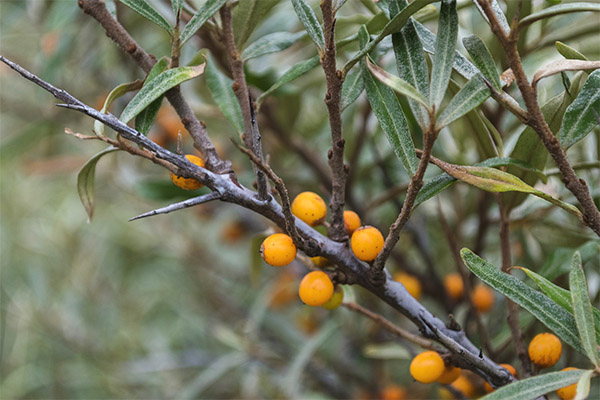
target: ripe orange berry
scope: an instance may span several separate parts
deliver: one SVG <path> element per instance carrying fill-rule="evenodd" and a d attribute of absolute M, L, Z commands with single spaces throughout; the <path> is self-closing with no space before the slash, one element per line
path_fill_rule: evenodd
<path fill-rule="evenodd" d="M 533 363 L 541 368 L 548 368 L 554 365 L 560 359 L 562 352 L 562 345 L 558 337 L 550 333 L 540 333 L 531 340 L 528 350 L 529 356 Z"/>
<path fill-rule="evenodd" d="M 351 238 L 351 247 L 353 252 L 357 258 L 363 261 L 373 261 L 381 251 L 384 244 L 384 239 L 382 234 L 377 228 L 370 226 L 363 226 L 354 231 Z"/>
<path fill-rule="evenodd" d="M 178 186 L 186 190 L 195 190 L 200 188 L 204 185 L 199 181 L 194 179 L 188 178 L 179 177 L 171 172 L 170 176 L 173 183 Z M 203 167 L 205 166 L 204 160 L 196 155 L 184 155 L 189 161 L 198 166 Z"/>
<path fill-rule="evenodd" d="M 350 211 L 346 210 L 348 211 L 344 211 L 343 215 L 344 219 L 344 225 L 345 229 L 348 234 L 348 235 L 352 235 L 353 232 L 361 226 L 361 222 L 360 218 L 357 213 L 353 212 L 355 211 Z"/>
<path fill-rule="evenodd" d="M 295 259 L 297 250 L 291 238 L 287 235 L 280 233 L 279 233 L 268 236 L 263 242 L 260 249 L 261 254 L 266 263 L 273 266 L 284 266 L 290 264 Z"/>
<path fill-rule="evenodd" d="M 403 284 L 403 285 L 412 297 L 419 299 L 422 293 L 422 289 L 420 281 L 415 277 L 411 275 L 401 272 L 397 272 L 399 273 L 394 274 L 393 279 Z"/>
<path fill-rule="evenodd" d="M 472 299 L 475 307 L 479 312 L 483 313 L 487 312 L 491 310 L 494 304 L 494 295 L 492 290 L 488 287 L 483 284 L 478 284 L 473 290 L 472 295 Z"/>
<path fill-rule="evenodd" d="M 447 293 L 449 297 L 456 301 L 463 297 L 464 291 L 464 284 L 461 275 L 457 273 L 451 273 L 444 278 L 444 285 Z"/>
<path fill-rule="evenodd" d="M 574 383 L 574 384 L 567 386 L 557 390 L 557 395 L 563 400 L 572 400 L 575 398 L 576 394 L 577 387 L 577 383 Z M 578 368 L 568 367 L 561 370 L 562 371 L 575 370 Z"/>
<path fill-rule="evenodd" d="M 422 383 L 431 383 L 436 381 L 441 376 L 445 369 L 444 361 L 438 353 L 434 351 L 426 351 L 416 356 L 412 361 L 410 365 L 410 373 L 415 380 Z"/>
<path fill-rule="evenodd" d="M 403 400 L 407 399 L 407 394 L 403 387 L 397 385 L 391 384 L 384 387 L 381 393 L 381 400 Z"/>
<path fill-rule="evenodd" d="M 519 376 L 518 375 L 516 370 L 512 365 L 503 363 L 498 365 L 506 369 L 515 377 Z M 484 382 L 484 390 L 488 393 L 490 393 L 495 390 L 488 382 Z"/>
<path fill-rule="evenodd" d="M 322 268 L 330 265 L 331 263 L 327 258 L 319 256 L 315 256 L 317 257 L 311 257 L 310 259 L 317 267 Z"/>
<path fill-rule="evenodd" d="M 311 306 L 320 306 L 328 302 L 331 298 L 334 292 L 334 286 L 328 275 L 322 271 L 313 271 L 305 275 L 300 284 L 299 291 L 299 296 L 304 303 Z"/>
<path fill-rule="evenodd" d="M 292 213 L 307 224 L 311 226 L 318 225 L 323 222 L 327 214 L 327 206 L 321 197 L 313 192 L 307 191 L 299 194 L 295 197 L 292 203 L 291 208 Z"/>
<path fill-rule="evenodd" d="M 472 398 L 476 391 L 476 389 L 472 382 L 462 373 L 455 381 L 449 385 L 456 390 L 461 392 L 465 398 Z"/>
<path fill-rule="evenodd" d="M 461 375 L 462 369 L 458 367 L 456 367 L 452 365 L 447 365 L 449 366 L 446 366 L 442 374 L 437 380 L 438 383 L 445 384 L 450 384 L 453 382 Z"/>
<path fill-rule="evenodd" d="M 297 281 L 296 276 L 288 270 L 286 270 L 280 275 L 279 275 L 271 292 L 271 296 L 269 304 L 273 309 L 279 309 L 284 307 L 296 299 L 296 294 L 295 285 Z"/>
<path fill-rule="evenodd" d="M 322 307 L 329 310 L 334 310 L 338 308 L 343 302 L 344 294 L 343 290 L 341 286 L 338 286 L 329 300 L 320 307 Z"/>

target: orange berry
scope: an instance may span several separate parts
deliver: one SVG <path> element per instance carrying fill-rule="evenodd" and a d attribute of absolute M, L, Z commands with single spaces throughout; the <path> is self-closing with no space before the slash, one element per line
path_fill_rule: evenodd
<path fill-rule="evenodd" d="M 464 284 L 461 275 L 457 273 L 453 273 L 448 275 L 444 278 L 444 285 L 448 296 L 456 301 L 463 297 L 464 291 Z"/>
<path fill-rule="evenodd" d="M 286 272 L 290 270 L 286 270 L 278 277 L 274 286 L 271 292 L 271 297 L 269 303 L 271 307 L 275 309 L 279 309 L 285 306 L 290 303 L 296 299 L 296 295 L 295 284 L 297 280 L 295 275 L 291 272 Z"/>
<path fill-rule="evenodd" d="M 403 400 L 407 399 L 407 394 L 403 387 L 397 385 L 391 384 L 384 387 L 381 393 L 381 400 Z"/>
<path fill-rule="evenodd" d="M 560 359 L 562 352 L 562 345 L 558 337 L 550 333 L 540 333 L 531 340 L 528 350 L 529 356 L 532 362 L 537 366 L 541 368 L 548 368 L 554 365 Z"/>
<path fill-rule="evenodd" d="M 322 271 L 313 271 L 305 275 L 300 284 L 299 291 L 299 296 L 304 303 L 311 306 L 320 306 L 328 302 L 331 298 L 334 292 L 334 286 L 328 275 Z"/>
<path fill-rule="evenodd" d="M 384 239 L 382 234 L 377 228 L 370 226 L 363 226 L 354 231 L 351 238 L 351 247 L 353 252 L 357 258 L 363 261 L 373 261 L 381 251 L 384 244 Z"/>
<path fill-rule="evenodd" d="M 506 369 L 515 377 L 519 376 L 518 375 L 516 370 L 513 366 L 509 364 L 502 363 L 498 365 Z M 484 382 L 484 390 L 488 393 L 490 393 L 495 390 L 488 382 Z"/>
<path fill-rule="evenodd" d="M 261 254 L 266 263 L 273 266 L 284 266 L 290 264 L 295 259 L 297 250 L 291 238 L 287 235 L 280 233 L 279 233 L 268 236 L 263 242 L 260 249 Z"/>
<path fill-rule="evenodd" d="M 438 353 L 434 351 L 426 351 L 416 356 L 412 361 L 410 365 L 410 373 L 415 380 L 422 383 L 431 383 L 436 381 L 441 376 L 445 369 L 444 361 Z"/>
<path fill-rule="evenodd" d="M 494 295 L 492 290 L 488 287 L 482 284 L 478 284 L 473 290 L 472 295 L 472 300 L 475 307 L 479 312 L 483 313 L 487 312 L 491 310 L 494 304 Z"/>
<path fill-rule="evenodd" d="M 566 386 L 556 391 L 558 396 L 563 400 L 572 400 L 575 398 L 576 394 L 577 387 L 577 383 L 568 386 Z M 575 370 L 578 368 L 568 367 L 561 370 L 562 371 Z"/>
<path fill-rule="evenodd" d="M 330 265 L 331 263 L 327 258 L 319 256 L 315 256 L 317 257 L 311 257 L 310 259 L 316 267 L 322 268 Z"/>
<path fill-rule="evenodd" d="M 174 184 L 186 190 L 195 190 L 200 188 L 204 185 L 200 181 L 190 178 L 183 178 L 171 173 L 170 175 L 172 180 Z M 193 155 L 184 155 L 188 160 L 197 166 L 204 167 L 205 164 L 203 159 L 197 156 Z"/>
<path fill-rule="evenodd" d="M 461 392 L 466 398 L 471 398 L 476 393 L 476 389 L 472 382 L 462 373 L 455 381 L 449 385 L 456 390 Z"/>
<path fill-rule="evenodd" d="M 420 281 L 415 277 L 411 275 L 401 272 L 397 272 L 399 273 L 394 274 L 393 279 L 403 284 L 403 285 L 412 297 L 419 299 L 422 293 L 422 289 Z"/>
<path fill-rule="evenodd" d="M 343 290 L 341 286 L 338 286 L 329 300 L 320 307 L 322 307 L 329 310 L 334 310 L 338 308 L 343 302 L 344 294 Z"/>
<path fill-rule="evenodd" d="M 327 214 L 327 206 L 321 197 L 313 192 L 307 191 L 299 194 L 295 197 L 292 203 L 291 208 L 292 213 L 307 224 L 311 226 L 318 225 L 323 222 Z"/>
<path fill-rule="evenodd" d="M 449 384 L 453 382 L 461 375 L 462 369 L 458 367 L 456 367 L 452 365 L 447 365 L 449 366 L 446 366 L 442 374 L 437 380 L 438 383 L 445 384 Z"/>
<path fill-rule="evenodd" d="M 348 234 L 348 235 L 352 235 L 353 232 L 361 226 L 361 222 L 360 218 L 357 213 L 353 212 L 355 211 L 350 211 L 346 210 L 348 211 L 344 211 L 343 215 L 344 219 L 344 225 L 345 229 Z"/>

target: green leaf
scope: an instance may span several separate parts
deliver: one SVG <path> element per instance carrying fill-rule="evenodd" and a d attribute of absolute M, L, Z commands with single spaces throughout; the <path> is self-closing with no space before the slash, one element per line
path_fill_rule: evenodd
<path fill-rule="evenodd" d="M 582 2 L 577 3 L 563 4 L 547 8 L 535 13 L 531 14 L 519 21 L 519 28 L 523 27 L 530 24 L 542 19 L 549 18 L 558 15 L 576 12 L 591 11 L 600 12 L 600 4 L 588 3 Z"/>
<path fill-rule="evenodd" d="M 205 76 L 207 86 L 215 102 L 223 114 L 239 134 L 243 134 L 245 130 L 242 113 L 239 103 L 232 88 L 233 81 L 221 72 L 212 58 L 210 58 L 207 64 Z"/>
<path fill-rule="evenodd" d="M 573 303 L 571 293 L 567 290 L 551 282 L 543 276 L 532 271 L 524 267 L 515 267 L 525 272 L 547 296 L 551 298 L 556 303 L 572 314 L 573 314 Z M 600 310 L 592 307 L 594 319 L 593 318 L 597 339 L 600 339 Z"/>
<path fill-rule="evenodd" d="M 118 98 L 131 91 L 139 90 L 142 86 L 143 82 L 139 80 L 129 83 L 122 84 L 114 88 L 109 94 L 105 100 L 104 104 L 100 112 L 106 113 L 108 109 L 114 100 Z M 99 121 L 95 120 L 93 130 L 97 136 L 104 136 L 104 124 Z"/>
<path fill-rule="evenodd" d="M 224 380 L 231 376 L 231 370 L 240 366 L 248 361 L 248 356 L 244 353 L 240 351 L 234 351 L 215 358 L 210 364 L 210 368 L 206 368 L 193 379 L 179 390 L 178 394 L 178 398 L 182 400 L 195 399 L 203 397 L 199 395 L 216 382 Z"/>
<path fill-rule="evenodd" d="M 266 97 L 285 84 L 290 82 L 296 79 L 307 72 L 311 70 L 320 64 L 320 59 L 318 55 L 307 60 L 302 61 L 298 63 L 289 69 L 266 91 L 259 96 L 257 100 L 257 105 L 260 106 Z"/>
<path fill-rule="evenodd" d="M 105 155 L 120 149 L 117 148 L 111 146 L 106 149 L 98 153 L 87 161 L 78 174 L 77 181 L 77 187 L 80 199 L 88 215 L 88 221 L 91 221 L 94 209 L 94 201 L 95 193 L 94 195 L 95 171 L 97 162 Z"/>
<path fill-rule="evenodd" d="M 412 358 L 406 347 L 394 342 L 390 342 L 386 343 L 378 343 L 370 344 L 366 345 L 363 349 L 363 355 L 367 358 L 387 360 L 408 360 Z"/>
<path fill-rule="evenodd" d="M 589 76 L 580 92 L 573 102 L 566 110 L 559 135 L 562 147 L 568 148 L 585 137 L 595 126 L 599 124 L 600 116 L 600 69 L 592 72 Z"/>
<path fill-rule="evenodd" d="M 462 42 L 475 64 L 482 74 L 492 85 L 496 90 L 500 91 L 502 87 L 495 63 L 486 45 L 481 39 L 474 35 L 471 35 L 462 39 Z"/>
<path fill-rule="evenodd" d="M 571 370 L 567 371 L 552 372 L 521 380 L 499 388 L 493 392 L 481 398 L 481 400 L 524 400 L 533 399 L 577 382 L 584 373 L 584 370 Z"/>
<path fill-rule="evenodd" d="M 173 29 L 163 16 L 156 11 L 146 0 L 120 0 L 120 2 L 131 8 L 133 10 L 141 15 L 145 18 L 159 26 L 165 30 L 170 34 L 173 34 Z"/>
<path fill-rule="evenodd" d="M 206 0 L 193 17 L 189 21 L 181 34 L 180 43 L 182 45 L 188 40 L 202 27 L 204 23 L 218 11 L 225 4 L 227 0 Z"/>
<path fill-rule="evenodd" d="M 400 94 L 418 102 L 427 108 L 429 108 L 427 101 L 424 96 L 419 93 L 416 88 L 409 83 L 402 79 L 386 71 L 377 65 L 372 63 L 367 56 L 367 65 L 368 69 L 373 75 L 376 78 L 381 82 L 395 91 Z"/>
<path fill-rule="evenodd" d="M 445 126 L 456 120 L 480 105 L 492 94 L 480 75 L 476 75 L 468 81 L 458 93 L 454 96 L 438 118 L 438 127 L 440 128 Z"/>
<path fill-rule="evenodd" d="M 363 91 L 365 87 L 365 85 L 361 69 L 356 69 L 358 70 L 351 71 L 346 77 L 342 86 L 341 101 L 340 107 L 342 111 L 344 110 L 355 101 Z"/>
<path fill-rule="evenodd" d="M 305 26 L 306 31 L 320 50 L 323 50 L 325 46 L 324 39 L 323 31 L 321 26 L 315 14 L 311 8 L 307 3 L 306 0 L 291 0 L 296 13 L 301 22 Z"/>
<path fill-rule="evenodd" d="M 286 49 L 295 43 L 296 41 L 305 36 L 306 32 L 299 32 L 295 33 L 287 32 L 276 32 L 264 36 L 248 46 L 242 53 L 242 57 L 244 61 L 264 55 L 281 51 Z"/>
<path fill-rule="evenodd" d="M 400 77 L 411 84 L 414 87 L 424 96 L 428 96 L 429 92 L 429 79 L 427 63 L 421 42 L 415 28 L 412 16 L 400 31 L 392 35 L 392 42 L 396 60 L 396 66 Z M 423 129 L 427 126 L 429 118 L 425 109 L 417 103 L 409 99 L 409 105 L 415 117 Z M 394 18 L 400 11 L 399 6 L 406 7 L 407 5 L 406 0 L 399 0 L 390 2 L 390 17 Z"/>
<path fill-rule="evenodd" d="M 171 3 L 173 11 L 175 16 L 179 15 L 181 8 L 182 8 L 183 0 L 171 0 Z"/>
<path fill-rule="evenodd" d="M 402 164 L 410 175 L 415 175 L 419 162 L 416 156 L 414 145 L 406 120 L 402 111 L 398 100 L 392 90 L 374 78 L 368 71 L 365 58 L 361 62 L 368 100 L 378 120 L 380 125 L 397 157 L 401 160 Z M 359 32 L 359 36 L 361 43 L 361 47 L 367 46 L 368 34 L 363 24 Z"/>
<path fill-rule="evenodd" d="M 135 119 L 135 129 L 144 135 L 148 133 L 153 124 L 161 105 L 163 96 L 161 96 L 155 100 L 147 107 L 139 113 Z M 155 64 L 148 74 L 145 83 L 146 84 L 154 79 L 154 78 L 167 69 L 169 62 L 167 58 L 163 57 L 157 62 Z"/>
<path fill-rule="evenodd" d="M 205 70 L 206 62 L 198 66 L 173 68 L 161 73 L 149 82 L 147 82 L 126 107 L 123 111 L 119 119 L 124 122 L 127 123 L 155 100 L 162 96 L 166 92 L 170 89 L 186 81 L 201 75 Z"/>
<path fill-rule="evenodd" d="M 233 10 L 233 28 L 237 47 L 240 48 L 244 45 L 254 30 L 262 21 L 272 8 L 278 4 L 280 0 L 244 0 L 239 2 Z"/>
<path fill-rule="evenodd" d="M 333 0 L 333 9 L 336 11 L 340 9 L 346 2 L 348 0 Z"/>
<path fill-rule="evenodd" d="M 588 398 L 590 390 L 591 379 L 594 375 L 596 371 L 592 370 L 586 370 L 578 381 L 576 389 L 576 397 L 572 400 L 584 400 Z"/>
<path fill-rule="evenodd" d="M 498 0 L 490 0 L 490 3 L 492 10 L 499 22 L 503 31 L 508 34 L 511 30 L 505 15 L 497 1 Z M 487 21 L 487 17 L 481 8 L 478 2 L 475 2 L 482 15 Z"/>
<path fill-rule="evenodd" d="M 438 110 L 446 91 L 452 70 L 456 48 L 456 42 L 458 31 L 458 18 L 456 10 L 456 0 L 444 0 L 441 6 L 440 17 L 438 25 L 438 31 L 431 75 L 429 99 L 431 105 Z"/>
<path fill-rule="evenodd" d="M 556 40 L 555 45 L 555 46 L 557 50 L 561 55 L 567 59 L 575 59 L 582 60 L 586 61 L 587 59 L 585 56 L 578 51 L 562 42 Z"/>
<path fill-rule="evenodd" d="M 468 268 L 484 282 L 528 311 L 566 343 L 579 352 L 584 353 L 578 336 L 576 324 L 573 316 L 545 295 L 531 288 L 516 278 L 501 271 L 491 264 L 479 257 L 467 248 L 462 248 L 461 257 Z"/>
<path fill-rule="evenodd" d="M 569 277 L 569 282 L 573 307 L 573 311 L 579 334 L 580 339 L 587 356 L 596 367 L 600 366 L 600 360 L 598 353 L 594 324 L 594 318 L 585 275 L 581 263 L 581 256 L 579 252 L 575 252 L 571 264 L 571 269 Z"/>

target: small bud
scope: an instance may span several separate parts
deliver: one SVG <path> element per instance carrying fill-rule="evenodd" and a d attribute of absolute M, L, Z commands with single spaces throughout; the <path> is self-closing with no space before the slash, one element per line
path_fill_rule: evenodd
<path fill-rule="evenodd" d="M 340 139 L 340 140 L 336 142 L 336 144 L 339 148 L 343 148 L 345 144 L 345 140 L 344 139 Z"/>
<path fill-rule="evenodd" d="M 333 153 L 332 149 L 329 149 L 327 155 L 328 159 L 332 159 L 333 155 Z"/>
<path fill-rule="evenodd" d="M 134 53 L 135 52 L 137 48 L 136 44 L 132 42 L 127 46 L 126 51 L 130 54 Z"/>

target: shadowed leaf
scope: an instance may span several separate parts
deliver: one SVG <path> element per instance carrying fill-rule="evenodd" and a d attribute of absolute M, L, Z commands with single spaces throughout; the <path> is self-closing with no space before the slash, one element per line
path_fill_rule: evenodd
<path fill-rule="evenodd" d="M 499 388 L 493 392 L 481 398 L 481 400 L 516 400 L 533 399 L 561 388 L 577 382 L 584 373 L 584 370 L 571 370 L 567 371 L 553 372 L 521 380 Z"/>
<path fill-rule="evenodd" d="M 173 34 L 173 29 L 170 25 L 161 14 L 157 11 L 145 0 L 120 0 L 120 2 L 131 8 L 133 10 L 141 15 L 145 18 L 159 26 L 165 30 L 170 34 Z"/>
<path fill-rule="evenodd" d="M 202 27 L 204 23 L 218 11 L 225 4 L 227 0 L 206 0 L 186 25 L 180 37 L 181 46 L 188 40 Z"/>
<path fill-rule="evenodd" d="M 566 110 L 559 135 L 562 146 L 566 148 L 571 146 L 584 138 L 594 127 L 600 123 L 600 70 L 597 70 L 590 74 L 583 87 L 575 99 Z"/>
<path fill-rule="evenodd" d="M 118 150 L 120 150 L 111 146 L 95 155 L 87 161 L 78 174 L 77 179 L 77 187 L 80 199 L 88 215 L 88 221 L 92 220 L 94 209 L 94 201 L 95 193 L 94 189 L 95 183 L 95 169 L 98 161 L 105 155 Z"/>

